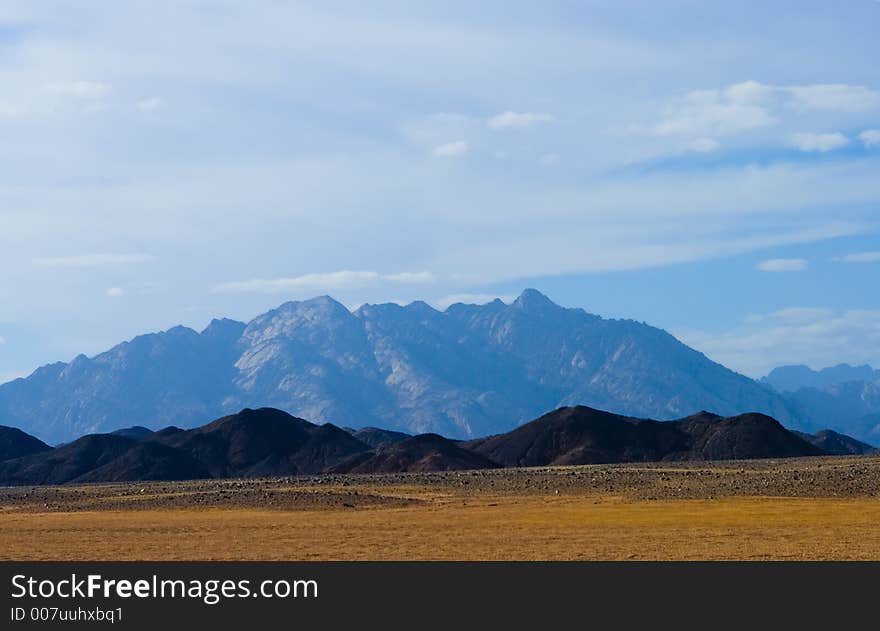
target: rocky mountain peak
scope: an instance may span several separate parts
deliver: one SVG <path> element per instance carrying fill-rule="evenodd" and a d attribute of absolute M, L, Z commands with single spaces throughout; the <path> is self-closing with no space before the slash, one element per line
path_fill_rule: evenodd
<path fill-rule="evenodd" d="M 556 304 L 538 290 L 529 288 L 524 290 L 517 299 L 513 302 L 511 306 L 524 311 L 537 312 L 553 309 L 562 309 Z"/>

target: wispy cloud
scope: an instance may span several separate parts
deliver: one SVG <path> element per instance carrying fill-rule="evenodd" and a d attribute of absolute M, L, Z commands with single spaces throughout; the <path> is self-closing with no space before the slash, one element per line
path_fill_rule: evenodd
<path fill-rule="evenodd" d="M 721 146 L 719 142 L 712 138 L 707 138 L 699 138 L 689 143 L 688 148 L 691 151 L 699 153 L 710 153 L 719 150 Z"/>
<path fill-rule="evenodd" d="M 106 295 L 113 298 L 120 297 L 124 296 L 125 292 L 123 288 L 119 287 L 111 287 L 106 290 Z"/>
<path fill-rule="evenodd" d="M 869 251 L 867 252 L 862 252 L 850 254 L 834 259 L 838 261 L 848 263 L 871 263 L 880 262 L 880 251 Z"/>
<path fill-rule="evenodd" d="M 804 110 L 827 112 L 852 113 L 863 112 L 880 108 L 880 92 L 868 88 L 864 86 L 841 84 L 814 84 L 776 88 L 782 93 L 790 96 L 794 107 Z"/>
<path fill-rule="evenodd" d="M 463 155 L 467 153 L 469 149 L 468 141 L 458 140 L 436 146 L 433 150 L 433 155 L 440 157 L 454 157 Z"/>
<path fill-rule="evenodd" d="M 154 260 L 153 255 L 141 254 L 93 253 L 59 257 L 40 257 L 32 259 L 34 264 L 43 267 L 70 268 L 86 268 L 144 263 Z"/>
<path fill-rule="evenodd" d="M 870 129 L 864 131 L 859 134 L 859 138 L 866 148 L 871 148 L 880 146 L 880 129 Z"/>
<path fill-rule="evenodd" d="M 741 325 L 718 333 L 682 330 L 674 332 L 682 340 L 707 354 L 713 359 L 755 377 L 763 375 L 776 366 L 797 363 L 804 363 L 818 368 L 844 363 L 880 365 L 880 311 L 872 310 L 839 311 L 831 308 L 811 307 L 792 307 L 749 319 Z"/>
<path fill-rule="evenodd" d="M 506 111 L 490 118 L 487 122 L 488 127 L 495 130 L 510 129 L 519 129 L 531 127 L 541 123 L 550 122 L 555 119 L 551 114 L 542 113 L 522 112 Z"/>
<path fill-rule="evenodd" d="M 379 287 L 385 285 L 415 285 L 428 284 L 435 281 L 435 276 L 429 272 L 407 272 L 384 274 L 373 271 L 360 271 L 342 270 L 328 273 L 315 273 L 292 277 L 269 279 L 255 279 L 222 283 L 212 288 L 212 293 L 243 293 L 247 292 L 278 293 L 299 290 L 319 291 L 349 290 Z"/>
<path fill-rule="evenodd" d="M 849 139 L 841 133 L 837 132 L 831 133 L 822 133 L 802 132 L 791 135 L 791 145 L 802 151 L 809 152 L 828 152 L 845 146 L 849 143 Z"/>
<path fill-rule="evenodd" d="M 762 261 L 756 265 L 756 270 L 767 272 L 799 272 L 808 269 L 808 261 L 800 258 L 793 258 L 791 259 L 773 259 Z"/>
<path fill-rule="evenodd" d="M 655 134 L 663 136 L 710 136 L 731 135 L 773 125 L 790 116 L 812 112 L 849 114 L 880 109 L 880 92 L 864 86 L 843 84 L 819 84 L 786 86 L 766 84 L 755 81 L 747 81 L 722 88 L 691 91 L 666 107 L 665 116 L 651 128 Z"/>
<path fill-rule="evenodd" d="M 756 97 L 751 96 L 747 99 L 736 96 L 739 92 L 736 85 L 724 90 L 702 90 L 689 92 L 676 103 L 667 107 L 665 117 L 653 127 L 654 133 L 661 136 L 691 136 L 706 137 L 732 134 L 774 124 L 776 119 L 763 104 L 755 102 Z"/>

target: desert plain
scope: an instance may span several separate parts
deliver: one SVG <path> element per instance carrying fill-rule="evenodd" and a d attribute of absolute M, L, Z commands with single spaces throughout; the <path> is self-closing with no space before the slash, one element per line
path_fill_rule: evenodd
<path fill-rule="evenodd" d="M 372 475 L 337 475 L 173 482 L 132 482 L 84 486 L 0 487 L 0 560 L 734 560 L 880 560 L 880 456 L 851 456 L 743 461 L 595 465 Z"/>

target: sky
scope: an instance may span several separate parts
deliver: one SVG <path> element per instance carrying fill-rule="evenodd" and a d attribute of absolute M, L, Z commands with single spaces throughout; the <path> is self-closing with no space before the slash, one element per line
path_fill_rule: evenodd
<path fill-rule="evenodd" d="M 817 368 L 842 362 L 880 364 L 880 73 L 880 2 L 710 2 L 684 1 L 430 2 L 111 1 L 73 2 L 3 0 L 0 32 L 0 381 L 27 374 L 41 364 L 99 352 L 127 338 L 181 324 L 201 329 L 215 316 L 247 320 L 287 300 L 330 294 L 351 307 L 367 302 L 426 300 L 433 305 L 512 298 L 529 286 L 559 302 L 607 317 L 637 319 L 666 329 L 708 356 L 753 377 L 781 364 L 804 363 Z"/>

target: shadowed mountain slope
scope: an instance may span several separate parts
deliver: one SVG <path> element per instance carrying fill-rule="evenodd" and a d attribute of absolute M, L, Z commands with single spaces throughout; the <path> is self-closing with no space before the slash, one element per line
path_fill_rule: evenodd
<path fill-rule="evenodd" d="M 435 434 L 422 434 L 400 441 L 383 445 L 373 452 L 359 455 L 333 469 L 335 472 L 356 473 L 382 473 L 419 472 L 497 468 L 499 465 L 480 455 L 459 446 L 455 442 Z"/>
<path fill-rule="evenodd" d="M 113 435 L 137 439 L 138 440 L 145 438 L 153 434 L 153 430 L 140 426 L 132 426 L 134 427 L 122 428 L 109 433 Z"/>
<path fill-rule="evenodd" d="M 112 461 L 93 469 L 70 481 L 77 483 L 137 481 L 168 480 L 183 480 L 207 478 L 211 477 L 207 470 L 195 459 L 184 451 L 152 441 L 141 441 Z"/>
<path fill-rule="evenodd" d="M 0 462 L 0 484 L 61 484 L 69 482 L 117 458 L 133 447 L 138 442 L 134 439 L 106 434 L 86 435 L 75 441 L 54 449 L 11 460 Z"/>
<path fill-rule="evenodd" d="M 193 458 L 213 477 L 250 477 L 318 473 L 356 453 L 368 451 L 369 447 L 341 429 L 329 424 L 319 426 L 272 408 L 245 409 L 236 414 L 224 417 L 197 429 L 149 438 L 177 449 Z"/>
<path fill-rule="evenodd" d="M 876 453 L 880 450 L 868 444 L 832 430 L 823 430 L 813 434 L 807 434 L 796 432 L 800 437 L 826 452 L 830 454 L 839 455 L 858 455 Z"/>
<path fill-rule="evenodd" d="M 26 433 L 12 432 L 18 439 L 43 450 L 0 462 L 0 485 L 27 485 L 240 477 L 269 477 L 331 473 L 400 473 L 494 468 L 498 467 L 588 464 L 592 463 L 775 458 L 863 452 L 870 447 L 834 432 L 823 432 L 803 438 L 782 427 L 776 420 L 756 412 L 726 418 L 705 411 L 676 421 L 659 421 L 626 417 L 578 405 L 558 409 L 507 433 L 467 442 L 457 442 L 432 433 L 410 436 L 373 428 L 363 434 L 378 444 L 374 447 L 332 424 L 316 425 L 273 408 L 246 409 L 191 430 L 168 427 L 139 439 L 113 434 L 89 435 L 55 449 L 28 440 Z"/>
<path fill-rule="evenodd" d="M 11 459 L 30 455 L 36 453 L 51 450 L 51 447 L 38 439 L 14 427 L 8 427 L 0 425 L 0 462 Z"/>
<path fill-rule="evenodd" d="M 505 466 L 530 466 L 677 460 L 711 460 L 822 455 L 822 451 L 782 427 L 775 419 L 759 414 L 748 414 L 727 418 L 704 412 L 676 421 L 665 422 L 625 417 L 582 406 L 558 409 L 508 433 L 468 442 L 462 445 Z"/>
<path fill-rule="evenodd" d="M 372 427 L 368 427 L 358 430 L 346 428 L 356 439 L 374 448 L 403 441 L 411 437 L 411 435 L 406 433 Z"/>

